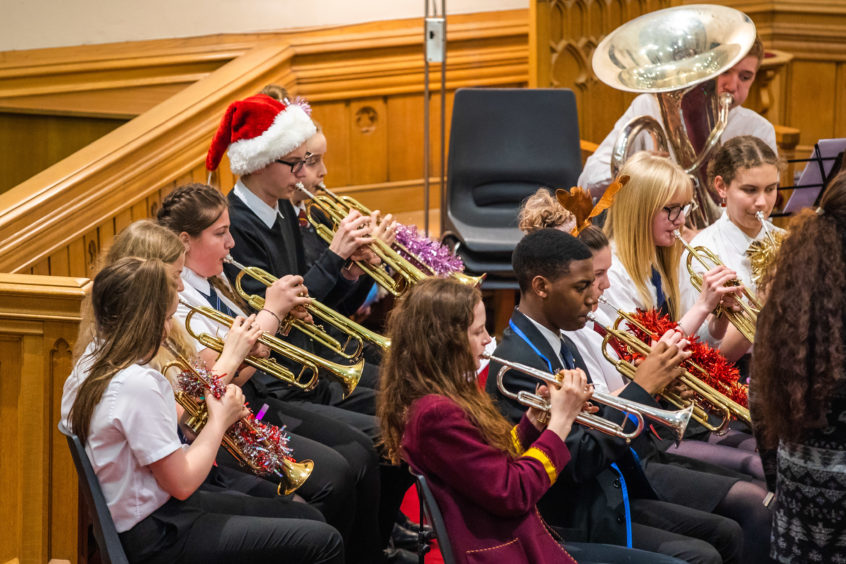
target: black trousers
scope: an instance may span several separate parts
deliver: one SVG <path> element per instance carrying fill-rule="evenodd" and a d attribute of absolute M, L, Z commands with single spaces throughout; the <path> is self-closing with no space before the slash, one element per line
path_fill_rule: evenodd
<path fill-rule="evenodd" d="M 344 421 L 346 415 L 353 420 L 360 418 L 367 420 L 374 418 L 332 407 L 331 417 L 317 409 L 330 406 L 278 400 L 272 397 L 257 397 L 255 389 L 247 383 L 243 389 L 251 407 L 257 411 L 265 404 L 269 406 L 264 419 L 279 426 L 284 425 L 291 436 L 291 444 L 296 460 L 311 459 L 315 462 L 313 473 L 297 493 L 321 511 L 328 522 L 341 532 L 345 541 L 348 563 L 377 561 L 388 540 L 381 535 L 380 506 L 382 486 L 380 460 L 371 438 Z"/>
<path fill-rule="evenodd" d="M 339 532 L 320 520 L 294 519 L 279 516 L 282 505 L 275 500 L 239 495 L 232 495 L 199 490 L 183 502 L 173 498 L 131 529 L 120 534 L 121 541 L 131 563 L 160 564 L 179 562 L 189 564 L 207 564 L 246 561 L 253 563 L 274 563 L 278 562 L 310 564 L 339 564 L 344 562 L 343 542 Z"/>
<path fill-rule="evenodd" d="M 631 564 L 685 564 L 682 560 L 673 557 L 637 549 L 598 543 L 571 543 L 565 542 L 563 545 L 565 549 L 579 564 L 616 564 L 620 563 Z"/>
<path fill-rule="evenodd" d="M 631 501 L 632 533 L 633 547 L 682 559 L 687 562 L 699 564 L 728 564 L 742 562 L 743 532 L 739 524 L 733 520 L 717 515 L 671 503 L 656 500 L 636 499 Z"/>

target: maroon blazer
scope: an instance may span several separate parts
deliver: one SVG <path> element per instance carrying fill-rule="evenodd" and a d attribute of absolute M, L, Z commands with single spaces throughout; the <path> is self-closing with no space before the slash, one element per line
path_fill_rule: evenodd
<path fill-rule="evenodd" d="M 414 470 L 426 476 L 443 516 L 455 554 L 456 562 L 469 564 L 490 563 L 571 564 L 575 562 L 547 529 L 535 506 L 570 459 L 569 451 L 562 440 L 552 431 L 537 432 L 525 416 L 512 432 L 512 439 L 529 448 L 516 460 L 487 444 L 475 425 L 469 420 L 460 406 L 445 396 L 429 394 L 410 405 L 402 446 L 404 456 Z"/>

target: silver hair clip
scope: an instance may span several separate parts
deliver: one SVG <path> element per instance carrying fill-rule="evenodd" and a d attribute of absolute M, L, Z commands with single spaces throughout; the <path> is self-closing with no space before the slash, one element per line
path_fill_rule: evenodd
<path fill-rule="evenodd" d="M 819 215 L 823 215 L 824 213 L 824 209 L 821 207 L 817 207 L 815 211 L 816 214 Z"/>

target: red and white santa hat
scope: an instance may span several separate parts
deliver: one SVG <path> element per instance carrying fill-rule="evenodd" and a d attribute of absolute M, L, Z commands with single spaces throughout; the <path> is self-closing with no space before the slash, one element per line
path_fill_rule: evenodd
<path fill-rule="evenodd" d="M 245 175 L 261 169 L 295 149 L 316 133 L 316 128 L 308 114 L 306 105 L 293 104 L 287 101 L 281 102 L 267 95 L 259 94 L 233 103 L 229 106 L 213 139 L 206 158 L 206 168 L 210 171 L 217 169 L 224 154 L 228 149 L 231 172 L 236 175 Z"/>

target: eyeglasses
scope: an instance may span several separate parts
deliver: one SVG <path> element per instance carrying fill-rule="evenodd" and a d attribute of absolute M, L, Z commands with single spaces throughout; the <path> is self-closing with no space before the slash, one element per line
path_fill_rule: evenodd
<path fill-rule="evenodd" d="M 276 159 L 275 162 L 291 167 L 292 174 L 298 174 L 306 166 L 312 167 L 319 163 L 323 156 L 319 154 L 312 154 L 307 151 L 303 158 L 303 159 L 291 162 L 280 159 Z"/>
<path fill-rule="evenodd" d="M 682 213 L 687 218 L 698 206 L 695 201 L 692 201 L 684 205 L 676 204 L 663 207 L 663 210 L 667 213 L 667 217 L 670 222 L 675 222 Z"/>

